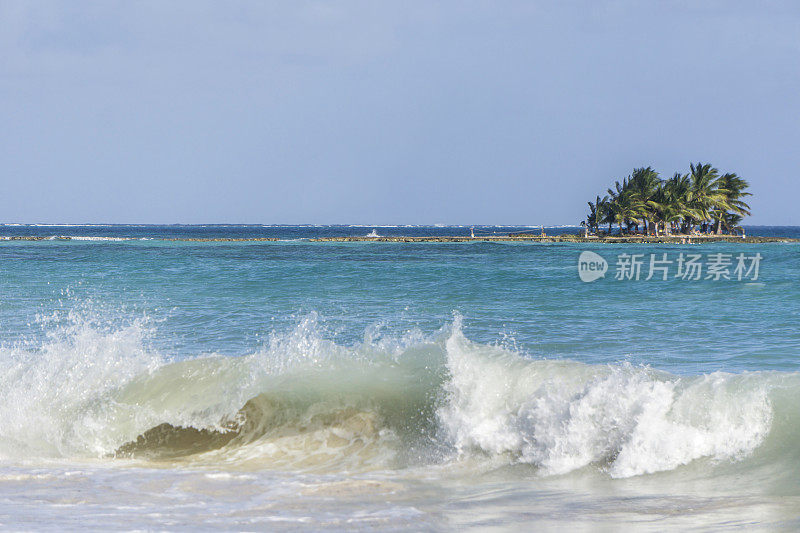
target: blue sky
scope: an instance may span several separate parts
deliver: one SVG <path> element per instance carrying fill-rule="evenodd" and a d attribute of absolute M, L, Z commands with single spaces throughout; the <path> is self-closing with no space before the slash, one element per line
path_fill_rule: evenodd
<path fill-rule="evenodd" d="M 735 171 L 752 183 L 752 224 L 800 224 L 800 119 L 800 2 L 662 1 L 256 2 L 60 2 L 0 0 L 0 220 L 7 222 L 227 223 L 427 223 L 570 224 L 584 218 L 587 201 L 638 166 L 652 165 L 665 176 L 687 169 L 690 161 L 710 161 L 724 171 Z"/>

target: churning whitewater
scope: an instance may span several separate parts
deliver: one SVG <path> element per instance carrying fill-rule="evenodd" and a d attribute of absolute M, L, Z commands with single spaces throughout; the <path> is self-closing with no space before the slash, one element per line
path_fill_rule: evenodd
<path fill-rule="evenodd" d="M 460 316 L 431 336 L 416 332 L 394 338 L 383 337 L 370 327 L 359 344 L 343 345 L 327 340 L 313 313 L 286 334 L 273 334 L 260 350 L 242 357 L 208 354 L 174 361 L 147 346 L 147 324 L 135 321 L 124 327 L 110 328 L 75 318 L 69 327 L 55 326 L 38 345 L 3 346 L 0 361 L 0 459 L 9 461 L 88 460 L 137 465 L 184 464 L 237 470 L 264 469 L 318 472 L 397 470 L 449 465 L 478 470 L 533 466 L 532 476 L 554 476 L 590 468 L 611 478 L 638 476 L 695 465 L 707 473 L 751 463 L 795 470 L 797 454 L 790 441 L 800 430 L 800 415 L 793 399 L 800 391 L 800 375 L 767 371 L 681 376 L 627 363 L 599 364 L 533 358 L 506 346 L 474 343 L 465 336 Z"/>

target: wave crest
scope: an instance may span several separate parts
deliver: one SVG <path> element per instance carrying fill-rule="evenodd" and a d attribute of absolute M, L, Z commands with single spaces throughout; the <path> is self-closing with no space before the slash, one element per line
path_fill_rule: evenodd
<path fill-rule="evenodd" d="M 532 360 L 509 349 L 471 342 L 464 335 L 460 318 L 430 338 L 415 332 L 402 339 L 379 338 L 375 331 L 367 331 L 361 344 L 343 347 L 323 338 L 312 315 L 287 335 L 274 335 L 264 349 L 244 357 L 210 356 L 172 362 L 144 347 L 145 327 L 139 324 L 108 331 L 84 322 L 50 338 L 37 349 L 2 349 L 0 386 L 0 457 L 16 459 L 43 457 L 128 457 L 146 461 L 185 461 L 239 467 L 348 470 L 442 464 L 467 458 L 505 464 L 533 464 L 541 475 L 555 475 L 595 467 L 613 477 L 625 477 L 675 469 L 701 459 L 708 463 L 727 464 L 770 452 L 774 459 L 794 463 L 795 448 L 774 444 L 775 435 L 795 435 L 800 427 L 800 415 L 789 400 L 800 387 L 798 374 L 765 373 L 677 376 L 627 364 L 592 365 L 560 360 Z"/>
<path fill-rule="evenodd" d="M 772 426 L 772 407 L 768 395 L 768 384 L 762 377 L 732 375 L 719 373 L 698 377 L 681 378 L 630 365 L 592 366 L 566 361 L 526 361 L 505 353 L 490 353 L 472 344 L 457 331 L 447 340 L 448 365 L 451 378 L 446 384 L 448 399 L 438 413 L 454 448 L 461 454 L 477 451 L 492 455 L 507 454 L 511 461 L 537 465 L 545 474 L 561 474 L 596 464 L 614 477 L 625 477 L 672 469 L 703 457 L 719 460 L 730 460 L 747 456 L 763 442 Z"/>

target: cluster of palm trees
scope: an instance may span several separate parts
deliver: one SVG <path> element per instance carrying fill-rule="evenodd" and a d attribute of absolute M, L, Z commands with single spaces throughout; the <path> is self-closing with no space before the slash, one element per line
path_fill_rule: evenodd
<path fill-rule="evenodd" d="M 614 224 L 618 226 L 620 234 L 639 231 L 640 221 L 645 234 L 654 234 L 691 233 L 699 227 L 700 232 L 711 233 L 734 232 L 744 216 L 750 215 L 750 206 L 742 199 L 750 194 L 747 190 L 749 183 L 734 173 L 719 174 L 718 170 L 709 164 L 690 164 L 689 174 L 675 173 L 671 179 L 661 179 L 656 171 L 650 167 L 634 169 L 631 175 L 616 183 L 604 197 L 597 196 L 595 202 L 588 202 L 590 210 L 585 223 L 589 231 L 599 231 L 601 224 L 607 223 L 609 234 Z"/>

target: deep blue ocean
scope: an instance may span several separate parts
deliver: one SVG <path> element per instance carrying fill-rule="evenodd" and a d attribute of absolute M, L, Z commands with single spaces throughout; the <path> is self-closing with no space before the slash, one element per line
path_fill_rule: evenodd
<path fill-rule="evenodd" d="M 123 522 L 133 529 L 215 527 L 230 529 L 394 529 L 510 528 L 534 522 L 543 528 L 629 526 L 643 530 L 685 527 L 800 528 L 800 287 L 800 245 L 791 243 L 666 245 L 476 242 L 450 243 L 308 242 L 313 237 L 469 235 L 471 226 L 1 225 L 0 236 L 73 237 L 69 240 L 0 240 L 0 524 L 16 529 L 37 528 L 33 516 L 51 516 L 53 524 L 76 519 L 101 529 Z M 608 263 L 604 277 L 586 283 L 579 278 L 578 259 L 589 250 Z M 798 239 L 800 227 L 751 226 L 746 234 Z M 474 226 L 476 236 L 540 230 L 536 227 Z M 264 237 L 279 241 L 198 242 L 169 239 Z M 578 233 L 578 227 L 544 227 L 547 234 Z M 624 274 L 631 256 L 641 262 L 639 275 Z M 692 259 L 702 270 L 686 275 L 686 262 Z"/>

